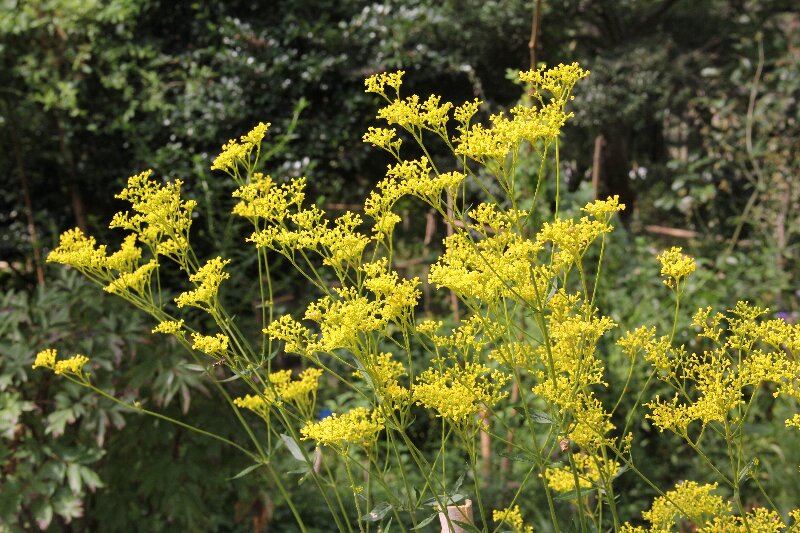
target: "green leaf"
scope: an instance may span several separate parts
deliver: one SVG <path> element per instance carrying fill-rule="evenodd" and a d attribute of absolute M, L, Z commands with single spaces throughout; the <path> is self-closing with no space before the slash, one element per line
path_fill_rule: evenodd
<path fill-rule="evenodd" d="M 436 513 L 421 521 L 415 528 L 414 526 L 413 530 L 419 530 L 425 526 L 426 526 L 438 517 L 438 513 Z"/>
<path fill-rule="evenodd" d="M 263 463 L 256 463 L 245 468 L 238 473 L 232 477 L 226 478 L 228 481 L 238 479 L 243 477 L 255 470 L 263 466 Z"/>
<path fill-rule="evenodd" d="M 384 518 L 392 509 L 392 505 L 385 501 L 376 505 L 373 510 L 366 514 L 360 517 L 360 521 L 376 522 Z"/>
<path fill-rule="evenodd" d="M 39 500 L 34 505 L 33 512 L 34 518 L 40 530 L 44 530 L 48 528 L 52 520 L 53 514 L 53 508 L 49 503 Z"/>
<path fill-rule="evenodd" d="M 463 472 L 462 473 L 457 480 L 453 488 L 453 492 L 458 492 L 460 489 L 463 483 L 465 476 L 466 472 L 467 471 Z"/>
<path fill-rule="evenodd" d="M 81 484 L 80 466 L 75 463 L 71 463 L 67 465 L 66 473 L 69 487 L 73 494 L 77 495 L 80 494 Z"/>
<path fill-rule="evenodd" d="M 530 420 L 535 423 L 546 424 L 552 424 L 553 422 L 552 418 L 547 414 L 543 412 L 539 411 L 531 411 L 529 416 Z"/>
<path fill-rule="evenodd" d="M 499 455 L 507 458 L 511 460 L 511 461 L 528 463 L 531 464 L 535 464 L 534 460 L 527 456 L 522 454 L 512 454 L 505 452 L 501 452 Z"/>
<path fill-rule="evenodd" d="M 738 480 L 741 484 L 748 476 L 752 476 L 755 472 L 759 463 L 758 458 L 753 458 L 739 471 L 738 476 Z"/>
<path fill-rule="evenodd" d="M 579 496 L 583 498 L 587 496 L 593 492 L 598 489 L 592 487 L 582 488 L 579 492 L 578 490 L 574 490 L 564 493 L 558 495 L 553 498 L 555 500 L 576 500 Z"/>
<path fill-rule="evenodd" d="M 293 438 L 285 434 L 280 434 L 281 438 L 293 457 L 299 461 L 306 462 L 305 458 L 299 445 Z"/>
<path fill-rule="evenodd" d="M 104 485 L 98 474 L 90 468 L 85 466 L 80 466 L 80 473 L 84 484 L 93 492 L 96 488 L 103 487 Z"/>

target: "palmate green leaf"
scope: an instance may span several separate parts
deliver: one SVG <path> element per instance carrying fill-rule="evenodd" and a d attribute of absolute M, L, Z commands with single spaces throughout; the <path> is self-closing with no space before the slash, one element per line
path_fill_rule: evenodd
<path fill-rule="evenodd" d="M 54 512 L 63 518 L 68 522 L 75 518 L 80 518 L 83 514 L 83 504 L 80 495 L 76 495 L 65 489 L 59 489 L 52 500 L 52 507 Z"/>

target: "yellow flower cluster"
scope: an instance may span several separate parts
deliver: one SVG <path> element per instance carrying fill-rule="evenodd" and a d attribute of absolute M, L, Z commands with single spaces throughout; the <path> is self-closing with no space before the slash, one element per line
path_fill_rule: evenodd
<path fill-rule="evenodd" d="M 417 301 L 421 294 L 417 288 L 420 282 L 418 278 L 400 279 L 396 272 L 386 270 L 388 262 L 384 260 L 378 262 L 361 264 L 360 270 L 366 274 L 361 287 L 374 295 L 372 299 L 355 287 L 333 288 L 334 295 L 324 296 L 307 307 L 304 319 L 319 323 L 319 334 L 314 333 L 289 316 L 284 316 L 268 325 L 263 331 L 273 339 L 285 341 L 287 351 L 310 357 L 316 352 L 329 353 L 339 348 L 345 348 L 357 353 L 362 339 L 371 332 L 383 330 L 390 322 L 400 323 L 410 319 Z"/>
<path fill-rule="evenodd" d="M 393 73 L 380 73 L 371 76 L 365 80 L 366 93 L 375 93 L 383 96 L 388 99 L 385 92 L 387 86 L 391 87 L 395 91 L 395 95 L 399 97 L 399 89 L 402 84 L 402 78 L 406 71 L 397 71 Z"/>
<path fill-rule="evenodd" d="M 154 259 L 150 260 L 132 272 L 123 272 L 115 279 L 110 282 L 104 289 L 108 293 L 121 295 L 132 292 L 141 296 L 145 296 L 148 291 L 153 272 L 159 267 L 159 263 Z"/>
<path fill-rule="evenodd" d="M 488 357 L 510 367 L 520 367 L 524 368 L 529 366 L 532 360 L 533 349 L 528 343 L 516 342 L 511 343 L 505 343 L 494 349 L 488 355 Z"/>
<path fill-rule="evenodd" d="M 686 437 L 689 424 L 699 420 L 703 427 L 712 422 L 725 423 L 734 409 L 746 402 L 745 391 L 759 388 L 763 382 L 771 382 L 777 385 L 775 396 L 783 395 L 796 399 L 800 398 L 800 393 L 796 384 L 800 368 L 787 344 L 796 338 L 800 329 L 781 320 L 759 321 L 768 310 L 740 302 L 726 316 L 720 313 L 711 316 L 711 308 L 701 309 L 694 315 L 693 324 L 701 328 L 701 336 L 711 339 L 716 345 L 714 349 L 693 355 L 682 349 L 672 349 L 667 338 L 655 339 L 651 329 L 646 335 L 629 334 L 628 339 L 631 349 L 644 349 L 647 358 L 661 372 L 660 377 L 666 381 L 680 379 L 686 392 L 676 393 L 670 401 L 658 398 L 647 404 L 652 413 L 647 415 L 660 430 L 669 430 Z M 728 322 L 727 329 L 720 326 L 724 320 Z M 732 358 L 731 353 L 740 354 Z"/>
<path fill-rule="evenodd" d="M 192 348 L 195 350 L 201 351 L 209 355 L 214 355 L 222 357 L 227 355 L 229 343 L 229 338 L 225 335 L 221 334 L 217 334 L 214 336 L 207 336 L 196 333 L 191 334 L 193 342 Z"/>
<path fill-rule="evenodd" d="M 82 367 L 89 362 L 89 358 L 83 355 L 78 354 L 70 358 L 56 362 L 54 368 L 55 374 L 71 374 L 81 376 L 82 374 Z"/>
<path fill-rule="evenodd" d="M 325 213 L 315 206 L 305 209 L 300 208 L 304 197 L 305 178 L 279 186 L 272 186 L 271 181 L 259 191 L 254 191 L 258 184 L 254 182 L 239 189 L 237 193 L 244 201 L 237 205 L 233 212 L 252 219 L 262 218 L 274 224 L 253 233 L 247 240 L 259 247 L 269 248 L 292 260 L 298 251 L 306 250 L 314 252 L 323 258 L 323 263 L 333 268 L 341 278 L 345 277 L 345 270 L 360 265 L 363 252 L 371 240 L 356 230 L 362 223 L 361 217 L 349 211 L 336 219 L 332 228 L 324 217 Z M 286 222 L 292 222 L 296 228 L 291 230 Z"/>
<path fill-rule="evenodd" d="M 211 166 L 211 170 L 222 170 L 233 176 L 238 176 L 238 163 L 242 163 L 249 168 L 249 158 L 254 148 L 258 148 L 270 125 L 270 123 L 259 122 L 248 134 L 241 136 L 239 141 L 232 139 L 222 147 L 222 152 L 216 157 Z"/>
<path fill-rule="evenodd" d="M 401 363 L 392 359 L 392 353 L 381 353 L 367 360 L 365 370 L 374 389 L 378 395 L 384 409 L 389 410 L 401 409 L 409 402 L 411 395 L 410 390 L 399 383 L 399 379 L 407 375 L 407 371 Z"/>
<path fill-rule="evenodd" d="M 106 246 L 102 245 L 98 246 L 94 237 L 84 235 L 78 227 L 64 232 L 60 236 L 60 245 L 48 254 L 47 261 L 74 267 L 88 277 L 95 278 L 99 277 L 103 279 L 107 277 Z"/>
<path fill-rule="evenodd" d="M 183 330 L 184 320 L 182 319 L 177 321 L 173 321 L 169 320 L 160 322 L 156 327 L 152 329 L 152 333 L 158 333 L 178 335 L 182 335 L 184 334 Z"/>
<path fill-rule="evenodd" d="M 519 227 L 524 224 L 524 220 L 528 215 L 527 211 L 513 209 L 500 211 L 495 204 L 487 203 L 480 203 L 474 210 L 470 212 L 470 216 L 474 219 L 475 223 L 470 225 L 472 229 L 485 236 L 489 233 L 498 233 L 511 230 Z"/>
<path fill-rule="evenodd" d="M 137 267 L 142 256 L 142 250 L 135 245 L 137 238 L 136 234 L 129 234 L 124 240 L 119 250 L 106 258 L 106 267 L 117 271 L 121 273 L 133 272 Z"/>
<path fill-rule="evenodd" d="M 272 322 L 265 328 L 263 329 L 263 333 L 274 340 L 280 340 L 285 342 L 284 350 L 288 353 L 293 353 L 301 355 L 308 355 L 305 348 L 312 340 L 311 332 L 301 324 L 295 320 L 289 315 L 283 315 L 279 319 Z"/>
<path fill-rule="evenodd" d="M 37 353 L 34 363 L 31 368 L 47 368 L 53 370 L 55 374 L 62 375 L 68 374 L 76 376 L 80 379 L 84 379 L 83 368 L 89 361 L 89 358 L 81 354 L 77 354 L 67 359 L 57 361 L 57 350 L 53 349 L 47 349 Z"/>
<path fill-rule="evenodd" d="M 364 134 L 362 138 L 363 142 L 372 144 L 374 146 L 387 151 L 399 159 L 400 157 L 399 150 L 403 140 L 395 137 L 397 132 L 395 128 L 390 129 L 382 128 L 369 127 L 367 133 Z"/>
<path fill-rule="evenodd" d="M 152 171 L 149 170 L 129 178 L 127 185 L 116 197 L 131 203 L 134 214 L 119 212 L 114 215 L 109 227 L 129 230 L 138 236 L 138 239 L 153 251 L 181 263 L 189 246 L 188 241 L 189 232 L 192 222 L 192 213 L 197 203 L 193 200 L 183 201 L 181 197 L 182 182 L 178 180 L 163 185 L 152 178 Z"/>
<path fill-rule="evenodd" d="M 447 349 L 451 356 L 458 355 L 465 361 L 472 359 L 472 353 L 476 356 L 492 341 L 501 334 L 496 331 L 498 325 L 483 315 L 473 314 L 464 320 L 447 335 L 430 334 L 430 338 L 438 347 Z"/>
<path fill-rule="evenodd" d="M 465 175 L 459 172 L 451 172 L 435 175 L 426 156 L 416 160 L 406 160 L 388 167 L 386 176 L 369 195 L 364 205 L 366 214 L 376 221 L 373 231 L 381 237 L 390 234 L 394 224 L 401 219 L 390 211 L 396 202 L 407 195 L 419 198 L 436 209 L 442 210 L 442 194 L 446 191 L 452 191 L 465 179 Z"/>
<path fill-rule="evenodd" d="M 190 280 L 195 284 L 196 289 L 182 293 L 174 299 L 178 307 L 193 306 L 207 311 L 211 311 L 215 307 L 216 303 L 217 294 L 222 281 L 229 278 L 230 274 L 223 272 L 223 268 L 230 263 L 229 259 L 223 260 L 220 256 L 210 260 L 190 276 Z"/>
<path fill-rule="evenodd" d="M 269 414 L 269 410 L 271 403 L 265 399 L 265 397 L 258 395 L 249 395 L 249 394 L 242 397 L 238 397 L 233 400 L 234 405 L 240 408 L 251 410 L 263 418 L 267 418 Z"/>
<path fill-rule="evenodd" d="M 34 364 L 32 366 L 33 369 L 40 367 L 50 369 L 54 368 L 55 362 L 57 355 L 57 351 L 54 349 L 47 349 L 37 353 Z"/>
<path fill-rule="evenodd" d="M 777 512 L 761 507 L 757 507 L 746 513 L 746 517 L 728 515 L 718 516 L 714 517 L 713 521 L 698 529 L 698 533 L 750 533 L 754 532 L 765 533 L 780 533 L 786 530 L 787 526 Z M 789 531 L 796 531 L 797 524 Z"/>
<path fill-rule="evenodd" d="M 378 272 L 366 278 L 363 285 L 368 290 L 373 293 L 380 308 L 378 312 L 385 321 L 399 322 L 409 318 L 422 293 L 417 288 L 420 284 L 420 279 L 416 277 L 409 279 L 400 279 L 396 271 Z M 361 269 L 369 268 L 370 264 L 364 264 Z"/>
<path fill-rule="evenodd" d="M 428 130 L 447 139 L 447 131 L 446 126 L 449 119 L 449 111 L 453 108 L 453 104 L 449 102 L 441 103 L 441 97 L 432 94 L 425 102 L 420 103 L 419 96 L 414 95 L 402 100 L 398 98 L 391 101 L 389 105 L 378 111 L 377 118 L 385 120 L 389 125 L 396 124 L 418 136 L 422 130 Z"/>
<path fill-rule="evenodd" d="M 602 488 L 602 479 L 613 479 L 621 467 L 616 461 L 606 461 L 601 456 L 582 453 L 573 456 L 574 472 L 571 465 L 554 468 L 547 468 L 541 476 L 546 480 L 549 487 L 558 492 L 566 493 L 578 490 L 575 482 L 576 476 L 579 488 L 587 495 L 586 491 L 593 488 Z"/>
<path fill-rule="evenodd" d="M 495 522 L 504 523 L 511 528 L 512 533 L 533 533 L 533 527 L 525 524 L 518 505 L 516 505 L 512 508 L 508 508 L 500 510 L 493 510 L 493 519 Z"/>
<path fill-rule="evenodd" d="M 582 209 L 591 215 L 592 219 L 583 216 L 577 224 L 571 219 L 556 219 L 553 223 L 545 222 L 536 237 L 536 242 L 542 246 L 549 242 L 559 250 L 553 256 L 553 268 L 569 268 L 569 266 L 580 261 L 594 240 L 600 236 L 613 230 L 609 222 L 613 214 L 624 209 L 624 204 L 619 204 L 618 197 L 610 197 L 607 201 L 599 200 L 588 204 Z"/>
<path fill-rule="evenodd" d="M 535 94 L 540 101 L 545 98 L 540 93 L 541 89 L 547 91 L 558 101 L 565 102 L 570 96 L 570 94 L 576 83 L 591 73 L 582 69 L 577 62 L 568 65 L 560 64 L 556 67 L 549 69 L 545 66 L 524 72 L 520 72 L 519 77 L 520 81 L 530 84 Z"/>
<path fill-rule="evenodd" d="M 686 481 L 676 485 L 674 490 L 669 491 L 654 500 L 650 510 L 642 513 L 643 518 L 652 524 L 652 531 L 668 531 L 675 527 L 679 527 L 681 520 L 689 520 L 698 526 L 703 526 L 712 518 L 730 513 L 731 509 L 730 504 L 721 497 L 711 493 L 717 489 L 718 483 L 701 485 L 692 481 Z"/>
<path fill-rule="evenodd" d="M 315 406 L 318 387 L 318 381 L 323 372 L 321 369 L 309 368 L 300 373 L 298 380 L 292 380 L 292 370 L 285 370 L 274 372 L 269 375 L 269 386 L 259 395 L 248 395 L 234 399 L 234 404 L 239 407 L 249 409 L 266 419 L 272 406 L 280 406 L 286 403 L 293 405 L 305 420 L 312 419 Z"/>
<path fill-rule="evenodd" d="M 231 195 L 235 198 L 239 198 L 240 202 L 233 208 L 233 213 L 253 221 L 257 219 L 263 219 L 269 222 L 278 223 L 282 222 L 291 207 L 299 209 L 305 197 L 306 178 L 295 178 L 284 184 L 276 184 L 270 176 L 266 176 L 262 173 L 258 172 L 252 175 L 249 182 L 236 189 Z"/>
<path fill-rule="evenodd" d="M 545 296 L 552 277 L 549 269 L 538 264 L 537 255 L 541 248 L 538 244 L 515 233 L 504 232 L 483 239 L 475 243 L 469 235 L 460 232 L 444 239 L 445 251 L 430 269 L 428 281 L 440 288 L 450 289 L 463 299 L 492 304 L 503 298 L 512 298 L 534 305 Z"/>
<path fill-rule="evenodd" d="M 313 416 L 315 406 L 318 387 L 318 382 L 323 373 L 322 369 L 314 368 L 308 368 L 300 373 L 297 380 L 291 380 L 292 371 L 285 371 L 271 375 L 270 380 L 273 384 L 276 395 L 283 402 L 289 403 L 295 406 L 305 420 L 311 420 Z M 275 380 L 272 375 L 276 376 Z"/>
<path fill-rule="evenodd" d="M 416 404 L 434 410 L 436 414 L 465 430 L 475 423 L 474 418 L 483 407 L 491 407 L 509 394 L 501 389 L 511 377 L 499 371 L 493 371 L 484 365 L 476 363 L 467 363 L 462 367 L 446 368 L 442 370 L 431 368 L 426 369 L 418 378 L 412 389 L 412 397 Z"/>
<path fill-rule="evenodd" d="M 456 155 L 462 155 L 483 164 L 494 164 L 500 169 L 504 169 L 508 155 L 515 154 L 524 140 L 531 143 L 541 142 L 548 144 L 554 140 L 571 114 L 564 113 L 562 102 L 553 101 L 538 108 L 518 106 L 510 110 L 512 118 L 508 118 L 502 113 L 490 116 L 492 125 L 489 129 L 480 124 L 459 128 L 460 134 L 452 139 Z"/>
<path fill-rule="evenodd" d="M 597 315 L 596 309 L 589 309 L 582 301 L 580 294 L 569 294 L 559 288 L 546 304 L 550 312 L 548 316 L 549 343 L 535 348 L 534 357 L 538 363 L 532 372 L 538 383 L 532 388 L 533 392 L 572 417 L 574 421 L 569 438 L 579 445 L 593 451 L 606 442 L 603 436 L 614 427 L 609 420 L 611 415 L 604 410 L 601 402 L 595 398 L 589 387 L 593 385 L 603 385 L 603 363 L 596 355 L 596 349 L 599 339 L 616 324 L 611 319 Z"/>
<path fill-rule="evenodd" d="M 659 254 L 657 260 L 662 264 L 661 275 L 666 278 L 662 282 L 670 288 L 680 288 L 680 282 L 686 278 L 696 270 L 696 264 L 694 259 L 682 253 L 682 248 L 678 247 L 673 247 Z"/>
<path fill-rule="evenodd" d="M 384 429 L 384 418 L 376 411 L 370 412 L 367 408 L 357 407 L 346 413 L 341 415 L 334 414 L 320 421 L 307 424 L 299 430 L 305 440 L 316 440 L 319 445 L 328 445 L 341 453 L 345 453 L 350 444 L 368 447 L 374 443 L 379 432 Z"/>

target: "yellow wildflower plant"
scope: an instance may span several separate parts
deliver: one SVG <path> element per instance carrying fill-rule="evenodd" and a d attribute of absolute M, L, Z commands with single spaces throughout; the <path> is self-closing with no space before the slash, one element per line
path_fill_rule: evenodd
<path fill-rule="evenodd" d="M 779 533 L 786 530 L 787 526 L 781 517 L 776 511 L 761 507 L 756 507 L 743 516 L 724 515 L 720 516 L 715 516 L 711 522 L 698 529 L 698 533 L 749 533 L 757 531 L 760 533 Z M 796 525 L 790 531 L 796 531 Z"/>
<path fill-rule="evenodd" d="M 591 73 L 581 68 L 578 63 L 572 63 L 568 65 L 560 64 L 555 67 L 549 69 L 544 65 L 538 68 L 519 73 L 519 77 L 520 81 L 527 83 L 531 86 L 533 93 L 540 101 L 544 101 L 547 97 L 541 94 L 542 90 L 547 91 L 556 100 L 565 104 L 570 97 L 572 90 L 577 82 Z"/>
<path fill-rule="evenodd" d="M 270 414 L 270 410 L 274 407 L 280 408 L 287 405 L 295 407 L 305 421 L 313 418 L 313 412 L 315 408 L 318 388 L 318 382 L 323 373 L 322 369 L 310 368 L 300 373 L 297 380 L 292 379 L 293 372 L 289 370 L 283 370 L 270 373 L 268 377 L 269 385 L 255 395 L 248 395 L 234 399 L 234 404 L 238 407 L 251 410 L 266 420 Z"/>
<path fill-rule="evenodd" d="M 269 380 L 274 384 L 274 389 L 279 399 L 295 406 L 303 419 L 308 420 L 313 419 L 313 414 L 316 402 L 318 387 L 318 382 L 323 373 L 323 369 L 313 368 L 308 368 L 300 373 L 297 380 L 273 380 L 271 375 Z"/>
<path fill-rule="evenodd" d="M 365 358 L 364 368 L 353 375 L 361 375 L 366 377 L 378 396 L 381 407 L 386 412 L 406 408 L 411 398 L 411 391 L 406 387 L 400 384 L 400 379 L 408 375 L 406 368 L 398 361 L 394 360 L 391 353 L 386 352 Z"/>
<path fill-rule="evenodd" d="M 456 106 L 437 95 L 400 95 L 404 72 L 377 73 L 365 80 L 365 90 L 385 100 L 376 115 L 384 127 L 370 127 L 361 139 L 395 158 L 361 205 L 331 216 L 312 201 L 306 177 L 286 178 L 256 171 L 269 123 L 263 122 L 225 144 L 210 166 L 231 176 L 234 215 L 246 219 L 253 261 L 232 262 L 218 255 L 199 262 L 189 240 L 196 202 L 182 197 L 182 182 L 157 179 L 150 170 L 131 177 L 118 197 L 132 206 L 113 217 L 110 226 L 128 231 L 119 249 L 113 252 L 77 228 L 64 233 L 47 260 L 68 265 L 156 318 L 152 332 L 172 335 L 201 363 L 197 371 L 231 401 L 251 443 L 215 436 L 262 468 L 287 504 L 298 510 L 276 467 L 287 449 L 330 504 L 333 528 L 349 532 L 392 511 L 393 525 L 421 527 L 419 505 L 431 495 L 437 508 L 468 494 L 478 505 L 484 530 L 491 516 L 502 527 L 529 533 L 520 508 L 535 493 L 547 498 L 554 529 L 562 529 L 565 510 L 578 513 L 582 530 L 665 531 L 691 526 L 700 531 L 774 531 L 784 527 L 779 509 L 754 508 L 744 482 L 763 480 L 738 462 L 755 455 L 747 445 L 747 422 L 756 398 L 771 393 L 770 401 L 800 402 L 800 326 L 767 318 L 768 310 L 742 302 L 726 313 L 701 308 L 691 320 L 699 338 L 679 344 L 680 300 L 697 263 L 676 246 L 658 255 L 664 281 L 677 295 L 671 336 L 651 326 L 633 328 L 614 344 L 607 337 L 618 324 L 600 310 L 604 252 L 613 217 L 625 207 L 616 196 L 587 203 L 572 217 L 546 214 L 546 200 L 562 196 L 558 184 L 544 183 L 558 165 L 561 130 L 572 115 L 566 107 L 577 82 L 589 73 L 576 64 L 522 71 L 518 78 L 529 85 L 524 104 L 489 115 L 478 98 Z M 648 527 L 624 523 L 631 506 L 614 487 L 621 474 L 644 476 L 632 449 L 634 435 L 649 426 L 678 434 L 734 498 L 730 503 L 715 493 L 718 484 L 683 483 L 657 497 L 642 517 Z M 219 292 L 231 266 L 251 267 L 261 289 L 241 296 L 256 312 L 257 326 L 224 308 Z M 405 262 L 410 249 L 397 242 L 395 234 L 413 227 L 402 223 L 412 200 L 426 212 L 427 225 L 421 261 Z M 46 368 L 97 391 L 83 371 L 90 360 L 81 354 L 61 361 L 53 348 L 38 353 L 32 366 Z M 286 286 L 269 275 L 287 267 L 298 271 L 310 288 L 300 299 L 284 300 L 273 292 Z M 503 487 L 510 506 L 488 514 L 483 497 L 487 487 Z M 169 261 L 189 278 L 189 286 L 173 297 Z M 356 514 L 340 498 L 342 469 L 348 474 Z M 790 428 L 800 428 L 800 415 L 781 404 L 778 412 Z M 321 399 L 341 412 L 330 416 L 317 412 Z M 254 417 L 238 409 L 254 412 L 264 422 L 258 432 L 249 427 Z M 221 332 L 207 335 L 185 325 L 200 315 L 199 329 Z M 420 443 L 415 430 L 439 425 Z M 628 365 L 626 382 L 618 384 L 619 367 L 606 364 Z M 294 373 L 298 356 L 314 366 Z M 363 503 L 386 499 L 364 515 Z M 470 488 L 452 481 L 463 472 Z M 417 143 L 410 158 L 403 141 Z M 648 395 L 657 379 L 660 396 Z M 440 290 L 439 297 L 428 299 L 429 288 Z M 452 468 L 466 459 L 466 473 Z M 596 268 L 587 260 L 599 252 Z M 632 389 L 637 401 L 623 401 Z M 342 456 L 330 461 L 328 448 Z M 207 431 L 174 421 L 207 436 Z"/>

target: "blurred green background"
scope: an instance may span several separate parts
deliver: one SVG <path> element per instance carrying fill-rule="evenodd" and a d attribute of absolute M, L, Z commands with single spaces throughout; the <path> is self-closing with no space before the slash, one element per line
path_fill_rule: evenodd
<path fill-rule="evenodd" d="M 242 260 L 230 285 L 255 291 L 239 226 L 229 220 L 231 184 L 208 168 L 222 143 L 262 121 L 272 122 L 271 139 L 281 141 L 267 168 L 275 176 L 308 176 L 312 201 L 333 210 L 359 203 L 383 175 L 388 159 L 359 140 L 374 119 L 376 100 L 363 92 L 363 79 L 377 71 L 407 70 L 405 93 L 438 94 L 451 101 L 481 98 L 483 118 L 520 100 L 522 88 L 512 82 L 508 71 L 578 61 L 593 74 L 576 88 L 575 117 L 562 136 L 560 173 L 567 210 L 599 196 L 619 194 L 628 207 L 609 248 L 599 308 L 625 328 L 671 319 L 653 258 L 663 248 L 677 244 L 698 258 L 700 267 L 689 288 L 688 307 L 729 306 L 745 298 L 796 322 L 800 293 L 796 279 L 800 225 L 800 12 L 796 0 L 392 0 L 295 0 L 203 2 L 144 0 L 0 0 L 0 323 L 0 531 L 289 531 L 291 519 L 267 485 L 255 475 L 227 481 L 247 465 L 216 443 L 120 409 L 46 373 L 29 371 L 36 352 L 49 346 L 90 355 L 100 367 L 98 384 L 121 397 L 145 403 L 235 439 L 236 426 L 175 344 L 149 335 L 151 324 L 71 272 L 43 264 L 62 231 L 77 226 L 111 244 L 122 240 L 106 223 L 122 205 L 114 197 L 129 176 L 151 167 L 163 179 L 184 179 L 186 193 L 200 202 L 192 234 L 201 249 Z M 797 455 L 787 444 L 775 451 L 771 406 L 763 406 L 763 447 L 768 458 L 762 468 L 779 501 L 788 503 L 796 492 L 781 472 L 796 471 Z M 690 459 L 648 439 L 641 444 L 653 458 L 651 473 L 665 489 L 694 467 Z M 631 481 L 630 516 L 644 509 L 653 493 Z M 420 257 L 420 232 L 410 228 L 399 259 Z M 291 278 L 285 278 L 287 310 L 305 297 Z M 309 509 L 308 524 L 326 532 L 325 519 Z M 250 301 L 238 302 L 245 320 L 256 320 Z M 298 484 L 293 490 L 312 498 L 313 488 Z M 611 377 L 617 372 L 613 357 L 608 362 Z"/>

